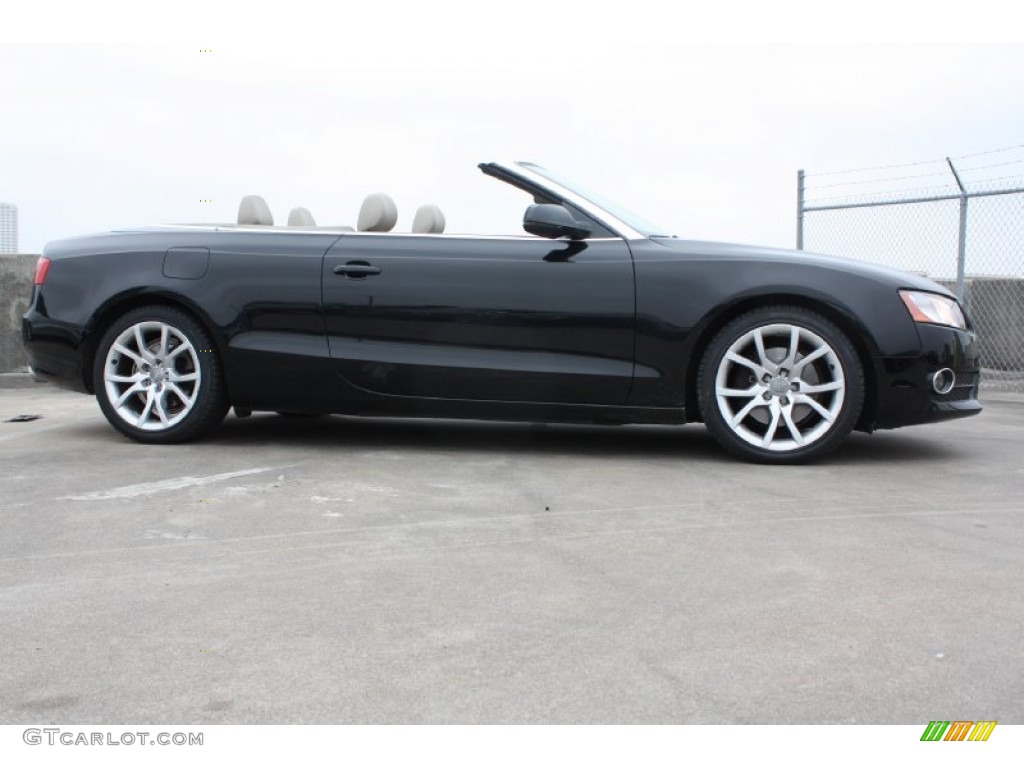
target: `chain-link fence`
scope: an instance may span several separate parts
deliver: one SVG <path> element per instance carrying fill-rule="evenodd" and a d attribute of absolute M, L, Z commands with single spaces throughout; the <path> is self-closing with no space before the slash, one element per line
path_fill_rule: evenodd
<path fill-rule="evenodd" d="M 1024 391 L 1024 145 L 1017 147 L 938 161 L 814 174 L 798 173 L 798 248 L 879 263 L 930 277 L 955 292 L 968 309 L 981 342 L 984 387 Z M 1015 165 L 1019 173 L 1009 176 Z"/>

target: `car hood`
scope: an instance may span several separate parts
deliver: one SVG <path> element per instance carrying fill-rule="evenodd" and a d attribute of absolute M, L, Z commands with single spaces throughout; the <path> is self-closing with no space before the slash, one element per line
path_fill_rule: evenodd
<path fill-rule="evenodd" d="M 733 244 L 655 237 L 650 241 L 683 255 L 700 258 L 748 260 L 763 263 L 799 265 L 856 275 L 896 288 L 910 288 L 955 296 L 946 287 L 926 277 L 880 265 L 836 256 L 802 251 Z"/>

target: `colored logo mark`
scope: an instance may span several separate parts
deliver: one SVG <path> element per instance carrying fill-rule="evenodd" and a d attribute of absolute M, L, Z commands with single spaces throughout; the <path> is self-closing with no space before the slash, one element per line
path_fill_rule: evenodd
<path fill-rule="evenodd" d="M 926 728 L 920 740 L 925 741 L 987 741 L 998 721 L 931 721 Z"/>

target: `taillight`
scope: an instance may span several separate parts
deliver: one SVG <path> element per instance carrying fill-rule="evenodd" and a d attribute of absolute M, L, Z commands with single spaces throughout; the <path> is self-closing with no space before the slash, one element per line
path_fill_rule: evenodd
<path fill-rule="evenodd" d="M 33 283 L 35 286 L 42 286 L 45 280 L 51 263 L 49 258 L 41 256 L 37 262 Z"/>

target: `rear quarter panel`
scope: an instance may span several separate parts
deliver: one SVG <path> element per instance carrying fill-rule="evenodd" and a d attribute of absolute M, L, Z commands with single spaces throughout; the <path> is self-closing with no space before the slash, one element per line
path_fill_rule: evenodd
<path fill-rule="evenodd" d="M 231 403 L 255 408 L 266 402 L 285 409 L 290 391 L 306 406 L 319 404 L 319 398 L 334 390 L 329 381 L 328 358 L 321 306 L 320 273 L 323 255 L 338 236 L 330 233 L 251 232 L 170 230 L 107 234 L 51 243 L 43 253 L 53 261 L 44 287 L 36 292 L 30 312 L 36 349 L 58 346 L 79 359 L 83 383 L 91 387 L 90 369 L 97 344 L 111 321 L 130 309 L 150 303 L 172 304 L 189 310 L 207 327 L 225 364 Z M 174 277 L 176 270 L 164 270 L 165 255 L 172 248 L 209 248 L 209 266 L 200 276 Z M 314 385 L 296 393 L 296 381 L 311 381 Z"/>

